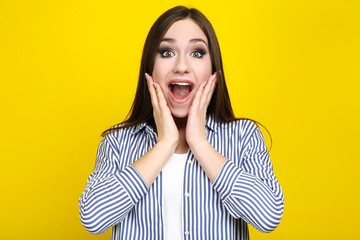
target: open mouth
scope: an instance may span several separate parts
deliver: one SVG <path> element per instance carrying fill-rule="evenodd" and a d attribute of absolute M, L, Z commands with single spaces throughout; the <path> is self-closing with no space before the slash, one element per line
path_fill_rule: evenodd
<path fill-rule="evenodd" d="M 169 89 L 174 97 L 177 99 L 182 100 L 189 96 L 189 95 L 193 89 L 193 85 L 187 82 L 171 82 L 169 85 Z"/>

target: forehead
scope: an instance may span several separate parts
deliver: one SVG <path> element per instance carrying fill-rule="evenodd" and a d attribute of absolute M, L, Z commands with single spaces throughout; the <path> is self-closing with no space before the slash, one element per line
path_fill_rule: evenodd
<path fill-rule="evenodd" d="M 203 31 L 202 30 L 198 25 L 197 23 L 190 19 L 183 19 L 185 20 L 180 20 L 173 23 L 167 31 L 164 36 L 164 38 L 172 38 L 176 40 L 178 39 L 182 39 L 184 40 L 196 38 L 202 38 L 207 44 L 207 38 Z"/>

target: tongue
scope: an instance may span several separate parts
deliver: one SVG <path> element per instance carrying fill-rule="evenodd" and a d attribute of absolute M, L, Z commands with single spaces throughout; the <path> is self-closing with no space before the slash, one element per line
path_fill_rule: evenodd
<path fill-rule="evenodd" d="M 179 99 L 183 99 L 190 93 L 191 89 L 191 87 L 189 86 L 174 85 L 172 89 L 172 92 L 175 97 Z"/>

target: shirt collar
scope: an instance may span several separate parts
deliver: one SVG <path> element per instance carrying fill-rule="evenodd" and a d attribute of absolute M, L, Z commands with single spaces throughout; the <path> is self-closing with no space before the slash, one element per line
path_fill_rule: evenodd
<path fill-rule="evenodd" d="M 145 122 L 134 126 L 132 131 L 131 134 L 135 134 L 144 129 L 150 130 L 153 131 L 152 127 L 151 126 L 146 123 L 148 122 Z"/>
<path fill-rule="evenodd" d="M 214 114 L 209 114 L 206 120 L 205 124 L 208 129 L 211 130 L 216 133 L 218 128 L 218 123 L 215 121 Z"/>
<path fill-rule="evenodd" d="M 209 114 L 207 118 L 205 124 L 208 129 L 214 132 L 217 132 L 218 127 L 218 123 L 215 121 L 214 116 L 213 114 Z M 139 132 L 139 131 L 144 130 L 148 132 L 153 132 L 153 128 L 146 122 L 139 124 L 133 127 L 133 131 L 130 133 L 135 134 Z"/>

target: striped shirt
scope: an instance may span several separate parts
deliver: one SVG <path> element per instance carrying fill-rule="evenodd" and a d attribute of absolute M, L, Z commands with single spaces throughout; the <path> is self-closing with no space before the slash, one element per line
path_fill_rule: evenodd
<path fill-rule="evenodd" d="M 214 183 L 211 182 L 189 149 L 185 164 L 183 184 L 183 239 L 204 239 L 249 240 L 247 222 L 261 232 L 269 232 L 275 229 L 280 222 L 283 213 L 284 203 L 284 198 L 282 190 L 274 174 L 268 151 L 260 129 L 252 122 L 248 120 L 239 120 L 228 123 L 217 123 L 211 115 L 206 119 L 206 132 L 208 140 L 213 147 L 227 159 Z M 152 148 L 157 143 L 157 136 L 150 125 L 144 123 L 131 127 L 122 129 L 105 136 L 99 144 L 94 171 L 89 177 L 84 191 L 79 200 L 81 221 L 86 230 L 94 234 L 103 233 L 113 226 L 111 240 L 146 239 L 152 240 L 164 238 L 162 182 L 161 172 L 149 189 L 144 180 L 131 164 Z"/>

